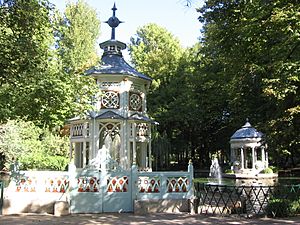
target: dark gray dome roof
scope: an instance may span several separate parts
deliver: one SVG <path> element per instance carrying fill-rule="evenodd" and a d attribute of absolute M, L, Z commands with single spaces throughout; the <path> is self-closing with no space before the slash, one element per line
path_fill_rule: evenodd
<path fill-rule="evenodd" d="M 242 128 L 236 131 L 231 137 L 231 139 L 236 139 L 253 138 L 262 138 L 264 136 L 262 132 L 258 131 L 254 128 L 253 128 L 249 122 L 246 122 L 244 126 L 242 126 Z"/>
<path fill-rule="evenodd" d="M 124 59 L 120 54 L 109 53 L 103 55 L 100 65 L 94 67 L 87 71 L 86 72 L 87 75 L 91 75 L 93 74 L 97 75 L 106 74 L 118 75 L 123 76 L 121 75 L 126 75 L 139 78 L 150 81 L 152 80 L 151 78 L 137 71 L 127 63 Z"/>
<path fill-rule="evenodd" d="M 151 78 L 137 71 L 127 63 L 124 59 L 122 55 L 122 50 L 126 49 L 126 44 L 122 42 L 115 40 L 115 29 L 122 22 L 116 17 L 115 13 L 117 9 L 115 3 L 112 9 L 113 11 L 113 15 L 107 22 L 112 29 L 111 34 L 111 39 L 100 44 L 100 48 L 104 50 L 100 64 L 86 71 L 86 75 L 105 75 L 109 74 L 117 76 L 122 76 L 126 75 L 143 79 L 151 82 L 152 80 Z"/>

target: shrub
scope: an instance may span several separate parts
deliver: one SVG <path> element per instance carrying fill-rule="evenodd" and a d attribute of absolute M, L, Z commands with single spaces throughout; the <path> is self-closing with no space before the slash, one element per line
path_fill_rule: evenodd
<path fill-rule="evenodd" d="M 296 215 L 300 213 L 300 195 L 299 198 L 295 200 L 290 203 L 290 214 L 292 215 Z"/>
<path fill-rule="evenodd" d="M 68 162 L 68 146 L 69 142 L 67 137 L 61 137 L 57 134 L 51 132 L 46 128 L 42 129 L 34 125 L 33 123 L 20 120 L 9 120 L 7 123 L 0 125 L 0 154 L 5 155 L 5 164 L 6 168 L 10 168 L 10 166 L 16 158 L 20 165 L 20 169 L 25 170 L 31 169 L 54 170 L 64 170 Z"/>
<path fill-rule="evenodd" d="M 273 170 L 269 167 L 261 171 L 262 174 L 269 174 L 273 173 Z"/>
<path fill-rule="evenodd" d="M 271 168 L 273 172 L 276 173 L 278 172 L 278 167 L 274 166 L 269 166 L 270 170 Z"/>
<path fill-rule="evenodd" d="M 225 174 L 234 174 L 234 171 L 231 169 L 226 169 L 225 172 Z"/>
<path fill-rule="evenodd" d="M 289 204 L 289 200 L 287 199 L 281 199 L 275 198 L 270 200 L 266 208 L 266 210 L 267 216 L 272 217 L 286 217 L 290 215 Z"/>

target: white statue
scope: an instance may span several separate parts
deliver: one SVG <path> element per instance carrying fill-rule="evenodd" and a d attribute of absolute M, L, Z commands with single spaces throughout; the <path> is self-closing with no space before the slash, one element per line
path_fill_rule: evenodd
<path fill-rule="evenodd" d="M 101 149 L 99 149 L 95 158 L 91 160 L 91 162 L 90 164 L 98 169 L 105 170 L 106 168 L 107 163 L 112 159 L 109 152 L 110 152 L 111 144 L 112 141 L 110 135 L 107 135 L 105 138 L 104 143 Z"/>

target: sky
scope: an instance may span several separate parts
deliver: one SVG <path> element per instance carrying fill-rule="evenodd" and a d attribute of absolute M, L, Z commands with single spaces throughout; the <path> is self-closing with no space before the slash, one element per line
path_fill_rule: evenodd
<path fill-rule="evenodd" d="M 116 28 L 116 39 L 127 44 L 130 42 L 130 37 L 134 36 L 138 28 L 150 23 L 155 23 L 165 28 L 181 41 L 180 42 L 183 47 L 187 47 L 191 46 L 197 42 L 200 35 L 201 24 L 198 20 L 199 13 L 197 13 L 195 8 L 199 8 L 203 4 L 203 0 L 193 0 L 190 7 L 186 6 L 185 0 L 85 0 L 89 5 L 96 9 L 97 15 L 101 22 L 106 21 L 112 16 L 112 11 L 111 9 L 115 3 L 117 8 L 116 15 L 120 21 L 125 21 Z M 101 33 L 98 42 L 100 43 L 110 39 L 111 33 L 111 28 L 105 23 L 101 23 Z M 66 5 L 70 0 L 49 0 L 54 4 L 62 11 L 63 11 Z M 76 2 L 74 0 L 70 2 Z"/>

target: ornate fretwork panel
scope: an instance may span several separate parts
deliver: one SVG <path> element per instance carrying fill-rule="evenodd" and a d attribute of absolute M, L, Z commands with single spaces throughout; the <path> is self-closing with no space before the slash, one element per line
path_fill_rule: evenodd
<path fill-rule="evenodd" d="M 107 179 L 107 192 L 127 192 L 128 190 L 128 178 L 127 176 L 119 177 L 115 176 L 117 177 L 111 177 Z"/>
<path fill-rule="evenodd" d="M 187 177 L 168 177 L 167 182 L 167 188 L 168 192 L 187 192 L 189 183 L 189 181 Z"/>
<path fill-rule="evenodd" d="M 44 192 L 59 193 L 63 193 L 67 191 L 69 187 L 69 180 L 67 176 L 50 177 L 42 178 L 38 178 L 34 176 L 25 176 L 17 180 L 16 185 L 16 191 L 19 192 L 37 192 L 41 191 Z"/>
<path fill-rule="evenodd" d="M 80 192 L 99 192 L 100 188 L 100 180 L 96 177 L 79 177 L 77 183 L 78 183 L 78 187 L 77 191 Z"/>
<path fill-rule="evenodd" d="M 120 101 L 119 94 L 117 92 L 111 91 L 105 91 L 104 93 L 103 91 L 103 96 L 101 98 L 101 104 L 102 108 L 111 109 L 118 109 L 120 106 Z"/>
<path fill-rule="evenodd" d="M 159 193 L 160 191 L 160 177 L 156 176 L 152 177 L 139 177 L 138 184 L 138 189 L 140 193 Z"/>
<path fill-rule="evenodd" d="M 146 123 L 136 123 L 136 126 L 135 131 L 136 137 L 148 137 L 149 135 L 149 129 L 150 129 L 148 124 Z M 135 123 L 130 123 L 129 131 L 130 137 L 134 137 L 134 127 Z"/>
<path fill-rule="evenodd" d="M 140 94 L 134 93 L 130 93 L 129 98 L 129 109 L 135 111 L 141 111 L 142 109 L 142 98 Z"/>
<path fill-rule="evenodd" d="M 136 126 L 136 136 L 143 137 L 148 137 L 149 135 L 149 125 L 146 123 L 138 123 Z"/>
<path fill-rule="evenodd" d="M 37 186 L 38 186 L 38 182 L 36 177 L 26 177 L 19 179 L 16 183 L 16 191 L 19 192 L 36 192 Z"/>
<path fill-rule="evenodd" d="M 100 88 L 105 89 L 117 87 L 120 87 L 120 82 L 103 82 L 100 84 Z"/>
<path fill-rule="evenodd" d="M 49 178 L 45 181 L 46 189 L 45 187 L 45 192 L 56 192 L 63 193 L 67 191 L 69 187 L 69 182 L 68 178 L 64 177 L 56 177 L 54 178 Z"/>
<path fill-rule="evenodd" d="M 109 122 L 105 123 L 100 123 L 99 126 L 99 146 L 100 150 L 104 150 L 108 151 L 109 154 L 112 159 L 118 162 L 119 162 L 120 158 L 120 153 L 121 141 L 120 132 L 121 124 L 119 123 L 112 123 Z"/>
<path fill-rule="evenodd" d="M 83 136 L 84 124 L 82 123 L 78 124 L 76 124 L 72 125 L 71 130 L 71 136 L 74 137 L 81 137 Z"/>

